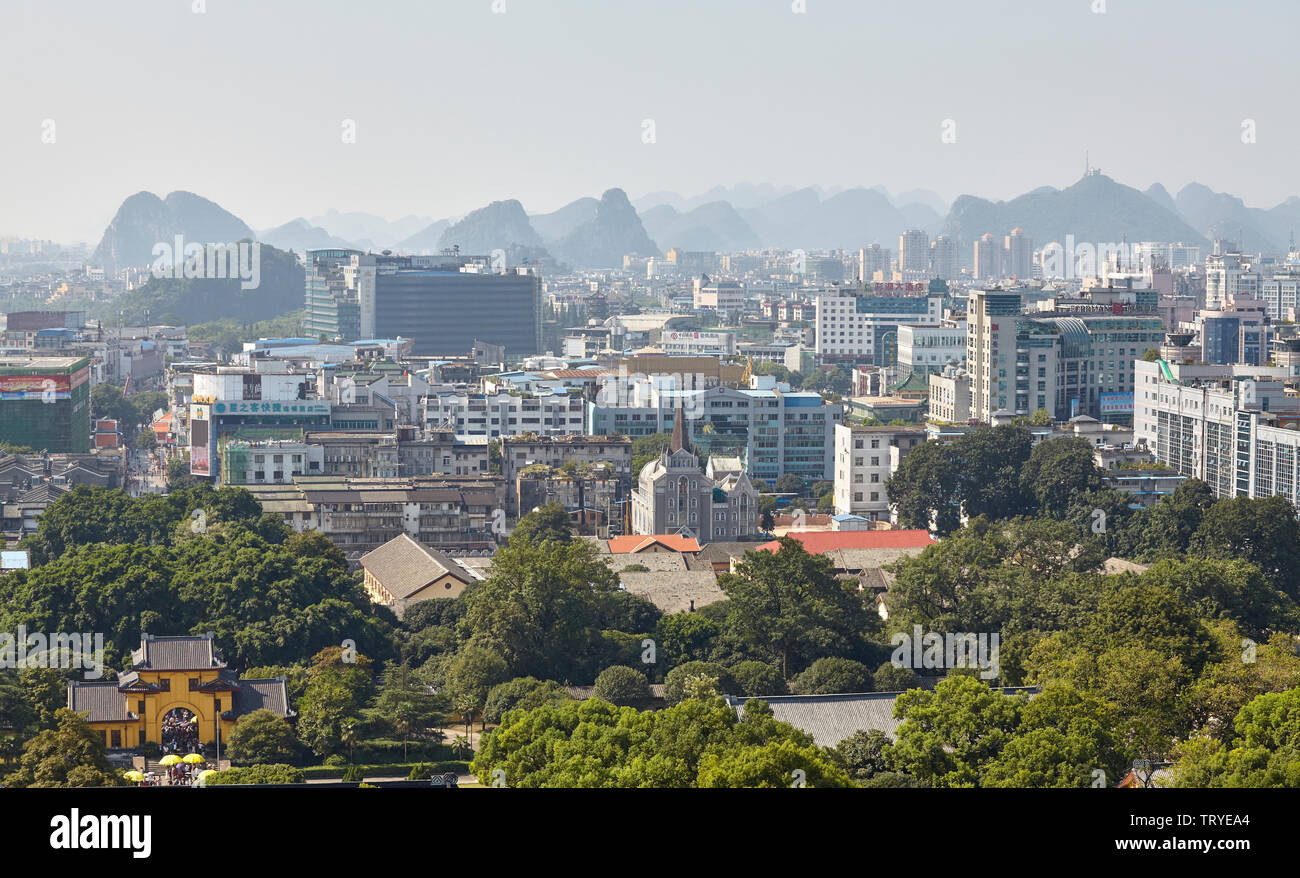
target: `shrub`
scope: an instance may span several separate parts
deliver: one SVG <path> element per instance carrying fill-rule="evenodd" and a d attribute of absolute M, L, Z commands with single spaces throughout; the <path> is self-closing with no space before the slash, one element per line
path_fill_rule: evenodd
<path fill-rule="evenodd" d="M 674 668 L 665 676 L 665 698 L 669 705 L 675 704 L 688 697 L 687 680 L 693 677 L 710 677 L 716 681 L 716 689 L 719 694 L 736 692 L 738 687 L 728 670 L 721 665 L 713 662 L 697 661 L 689 661 Z"/>
<path fill-rule="evenodd" d="M 227 769 L 208 776 L 205 782 L 208 786 L 217 785 L 248 784 L 273 784 L 304 783 L 305 777 L 302 770 L 286 764 L 270 764 Z"/>
<path fill-rule="evenodd" d="M 375 765 L 445 760 L 451 758 L 451 752 L 448 746 L 438 741 L 409 741 L 404 749 L 402 740 L 380 739 L 372 739 L 356 743 L 354 750 L 354 762 Z"/>
<path fill-rule="evenodd" d="M 450 772 L 461 774 L 468 773 L 468 762 L 449 760 L 436 762 L 384 764 L 380 765 L 357 765 L 363 775 L 393 777 L 407 775 L 421 765 L 426 766 L 430 772 L 430 776 Z M 304 779 L 323 780 L 341 780 L 347 769 L 343 767 L 311 766 L 301 769 Z"/>
<path fill-rule="evenodd" d="M 412 767 L 408 777 L 409 780 L 423 780 L 431 778 L 433 773 L 427 763 L 418 763 Z"/>
<path fill-rule="evenodd" d="M 787 684 L 776 667 L 758 660 L 750 660 L 738 663 L 730 668 L 730 673 L 737 685 L 740 694 L 746 696 L 781 695 L 789 694 Z"/>
<path fill-rule="evenodd" d="M 230 734 L 228 742 L 228 754 L 232 762 L 254 764 L 279 764 L 293 758 L 297 751 L 296 737 L 287 720 L 267 709 L 257 709 L 240 718 Z"/>
<path fill-rule="evenodd" d="M 500 723 L 507 712 L 516 708 L 530 710 L 544 704 L 566 700 L 570 697 L 566 688 L 555 681 L 543 681 L 533 677 L 520 677 L 494 686 L 489 692 L 485 704 L 483 719 L 488 723 Z"/>
<path fill-rule="evenodd" d="M 352 765 L 347 767 L 344 771 L 341 779 L 345 782 L 358 782 L 363 781 L 366 773 L 365 766 L 359 765 Z"/>
<path fill-rule="evenodd" d="M 650 688 L 645 676 L 634 668 L 621 665 L 615 665 L 603 670 L 595 681 L 594 693 L 595 697 L 619 706 L 630 706 L 644 702 L 650 698 Z"/>
<path fill-rule="evenodd" d="M 898 666 L 888 661 L 881 664 L 874 674 L 874 681 L 875 691 L 882 692 L 891 692 L 904 691 L 915 688 L 920 684 L 916 675 L 910 668 Z"/>
<path fill-rule="evenodd" d="M 816 660 L 810 667 L 791 681 L 790 688 L 793 693 L 801 695 L 830 694 L 874 691 L 874 682 L 872 673 L 865 665 L 849 659 L 829 657 Z"/>

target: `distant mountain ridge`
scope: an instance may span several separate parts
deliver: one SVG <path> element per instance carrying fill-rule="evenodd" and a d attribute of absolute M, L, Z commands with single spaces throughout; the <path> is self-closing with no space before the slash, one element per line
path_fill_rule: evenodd
<path fill-rule="evenodd" d="M 592 218 L 583 223 L 555 243 L 551 253 L 558 259 L 575 267 L 598 268 L 621 268 L 624 255 L 660 256 L 660 249 L 647 233 L 637 212 L 622 189 L 610 189 L 603 193 Z"/>
<path fill-rule="evenodd" d="M 299 217 L 273 229 L 262 230 L 257 233 L 257 240 L 283 250 L 290 250 L 301 252 L 311 249 L 365 249 L 362 245 L 331 235 L 327 230 L 310 224 L 306 219 Z"/>
<path fill-rule="evenodd" d="M 1191 183 L 1181 189 L 1175 198 L 1178 211 L 1210 239 L 1225 239 L 1239 244 L 1248 252 L 1259 252 L 1279 254 L 1286 252 L 1295 231 L 1300 225 L 1300 198 L 1293 196 L 1271 209 L 1248 208 L 1240 198 L 1224 193 L 1218 193 L 1199 183 Z"/>
<path fill-rule="evenodd" d="M 105 231 L 92 256 L 92 263 L 113 274 L 125 267 L 143 267 L 154 263 L 153 247 L 162 242 L 172 247 L 176 236 L 181 234 L 186 244 L 230 243 L 243 239 L 254 239 L 254 232 L 244 222 L 216 204 L 193 193 L 182 191 L 171 192 L 163 199 L 148 191 L 141 191 L 125 199 Z"/>
<path fill-rule="evenodd" d="M 458 222 L 448 227 L 439 238 L 438 248 L 442 250 L 457 247 L 466 254 L 489 254 L 497 250 L 506 251 L 508 260 L 512 252 L 535 255 L 545 250 L 542 239 L 532 225 L 520 202 L 514 199 L 493 202 L 487 206 L 471 212 Z"/>
<path fill-rule="evenodd" d="M 1065 190 L 1039 189 L 1005 202 L 994 202 L 964 194 L 956 200 L 943 226 L 944 233 L 960 240 L 963 263 L 970 264 L 974 242 L 987 232 L 1000 239 L 1016 228 L 1021 228 L 1032 237 L 1036 249 L 1054 241 L 1064 244 L 1069 235 L 1078 243 L 1118 243 L 1126 238 L 1131 243 L 1142 241 L 1180 241 L 1207 246 L 1206 238 L 1178 214 L 1171 211 L 1146 194 L 1098 173 L 1083 177 Z"/>
<path fill-rule="evenodd" d="M 962 262 L 969 265 L 973 242 L 986 232 L 999 237 L 1022 227 L 1038 247 L 1073 234 L 1077 242 L 1164 240 L 1208 245 L 1216 237 L 1242 243 L 1247 252 L 1284 253 L 1300 220 L 1300 198 L 1292 196 L 1271 208 L 1248 208 L 1240 198 L 1191 182 L 1173 196 L 1158 182 L 1141 191 L 1094 173 L 1063 189 L 1043 185 L 1008 201 L 993 201 L 971 195 L 960 195 L 944 213 L 942 197 L 922 188 L 892 195 L 885 188 L 779 187 L 769 184 L 718 185 L 697 196 L 684 197 L 672 192 L 651 193 L 632 203 L 622 189 L 610 189 L 599 198 L 583 196 L 552 212 L 528 214 L 518 200 L 497 201 L 463 216 L 432 220 L 416 214 L 392 221 L 367 213 L 330 210 L 318 217 L 295 219 L 257 234 L 242 220 L 215 203 L 188 191 L 175 191 L 162 198 L 146 190 L 125 198 L 94 252 L 92 262 L 113 273 L 126 266 L 146 266 L 154 262 L 153 247 L 182 235 L 187 243 L 227 243 L 250 237 L 283 250 L 341 247 L 425 254 L 458 245 L 463 252 L 487 255 L 498 248 L 506 251 L 509 264 L 552 258 L 576 268 L 618 268 L 624 254 L 657 255 L 674 248 L 723 252 L 768 247 L 855 250 L 874 241 L 895 250 L 899 233 L 912 227 L 959 238 Z"/>

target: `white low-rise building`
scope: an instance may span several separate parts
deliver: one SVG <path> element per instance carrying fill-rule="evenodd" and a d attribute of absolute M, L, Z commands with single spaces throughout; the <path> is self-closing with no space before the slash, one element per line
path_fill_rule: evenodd
<path fill-rule="evenodd" d="M 579 394 L 524 395 L 503 392 L 492 394 L 451 393 L 431 394 L 423 399 L 423 423 L 432 430 L 444 424 L 449 426 L 458 440 L 465 441 L 480 437 L 493 438 L 532 432 L 546 437 L 584 433 L 585 403 Z"/>
<path fill-rule="evenodd" d="M 836 513 L 862 516 L 873 521 L 892 519 L 885 484 L 908 452 L 927 441 L 924 428 L 916 426 L 890 426 L 874 427 L 838 424 L 835 428 L 834 500 Z"/>

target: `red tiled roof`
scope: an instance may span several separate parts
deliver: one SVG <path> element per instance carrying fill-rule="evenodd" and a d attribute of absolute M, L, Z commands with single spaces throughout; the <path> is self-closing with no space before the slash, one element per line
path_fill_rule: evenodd
<path fill-rule="evenodd" d="M 835 550 L 844 549 L 923 548 L 936 542 L 925 529 L 907 530 L 836 531 L 824 532 L 792 532 L 787 535 L 801 542 L 806 550 L 812 553 L 823 553 Z M 756 550 L 776 551 L 781 547 L 778 540 L 759 545 Z"/>
<path fill-rule="evenodd" d="M 615 537 L 608 540 L 609 552 L 613 554 L 635 553 L 648 547 L 657 542 L 674 551 L 681 552 L 698 552 L 700 548 L 698 540 L 674 534 L 662 534 L 660 535 L 627 535 Z"/>

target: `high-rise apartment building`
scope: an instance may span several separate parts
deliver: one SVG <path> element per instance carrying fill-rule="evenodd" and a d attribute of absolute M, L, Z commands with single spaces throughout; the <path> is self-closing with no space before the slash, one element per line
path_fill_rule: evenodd
<path fill-rule="evenodd" d="M 891 268 L 891 254 L 889 250 L 874 243 L 861 249 L 859 255 L 859 280 L 865 283 L 871 283 L 877 279 L 877 272 L 880 272 L 880 280 L 886 280 L 890 276 Z"/>
<path fill-rule="evenodd" d="M 1300 400 L 1287 395 L 1284 383 L 1289 376 L 1287 368 L 1238 365 L 1188 365 L 1161 361 L 1136 363 L 1135 441 L 1144 442 L 1159 460 L 1185 476 L 1205 481 L 1217 497 L 1263 497 L 1279 495 L 1300 507 L 1300 483 L 1296 467 L 1300 457 Z"/>
<path fill-rule="evenodd" d="M 413 339 L 413 355 L 464 354 L 476 340 L 503 346 L 511 359 L 536 353 L 541 349 L 541 279 L 530 269 L 521 267 L 502 272 L 491 269 L 490 258 L 449 253 L 436 256 L 377 255 L 344 250 L 307 251 L 305 328 L 310 333 L 348 341 L 358 338 L 401 337 Z"/>
<path fill-rule="evenodd" d="M 37 451 L 86 453 L 90 450 L 90 414 L 91 360 L 84 357 L 0 357 L 0 441 L 17 446 L 25 446 Z"/>
<path fill-rule="evenodd" d="M 956 239 L 940 234 L 931 245 L 931 276 L 945 280 L 952 280 L 961 277 L 961 269 L 959 247 L 959 243 Z"/>
<path fill-rule="evenodd" d="M 990 233 L 985 233 L 974 243 L 974 275 L 977 280 L 990 281 L 1000 279 L 1002 275 L 1002 249 L 995 237 Z"/>
<path fill-rule="evenodd" d="M 1260 298 L 1264 301 L 1267 315 L 1274 321 L 1293 320 L 1300 311 L 1300 252 L 1293 247 L 1284 263 L 1276 267 L 1260 281 Z"/>
<path fill-rule="evenodd" d="M 930 242 L 928 234 L 924 230 L 910 229 L 901 233 L 899 237 L 899 270 L 904 276 L 903 280 L 912 280 L 908 273 L 929 276 L 930 272 Z"/>
<path fill-rule="evenodd" d="M 1245 298 L 1230 298 L 1217 308 L 1207 308 L 1198 312 L 1196 321 L 1200 327 L 1201 357 L 1208 364 L 1236 364 L 1263 365 L 1269 360 L 1268 329 L 1264 303 L 1260 300 Z"/>
<path fill-rule="evenodd" d="M 1020 228 L 1016 228 L 1005 238 L 1004 249 L 1004 274 L 1023 280 L 1032 277 L 1033 255 L 1032 239 Z"/>
<path fill-rule="evenodd" d="M 322 249 L 306 251 L 305 280 L 305 305 L 303 328 L 307 336 L 329 340 L 351 341 L 360 338 L 360 315 L 357 291 L 349 287 L 344 271 L 354 256 L 363 256 L 362 251 L 343 249 Z"/>
<path fill-rule="evenodd" d="M 1082 414 L 1108 421 L 1127 422 L 1133 410 L 1133 363 L 1150 349 L 1158 348 L 1164 337 L 1163 324 L 1156 312 L 1156 294 L 1151 291 L 1134 291 L 1127 302 L 1116 301 L 1106 304 L 1058 305 L 1056 311 L 1022 315 L 1020 293 L 996 289 L 972 291 L 968 304 L 967 363 L 971 386 L 971 417 L 987 422 L 998 412 L 1027 416 L 1042 408 L 1061 420 Z"/>
<path fill-rule="evenodd" d="M 1206 307 L 1218 307 L 1229 299 L 1258 299 L 1261 293 L 1260 274 L 1251 269 L 1248 259 L 1241 254 L 1237 245 L 1217 241 L 1215 252 L 1206 258 Z"/>

